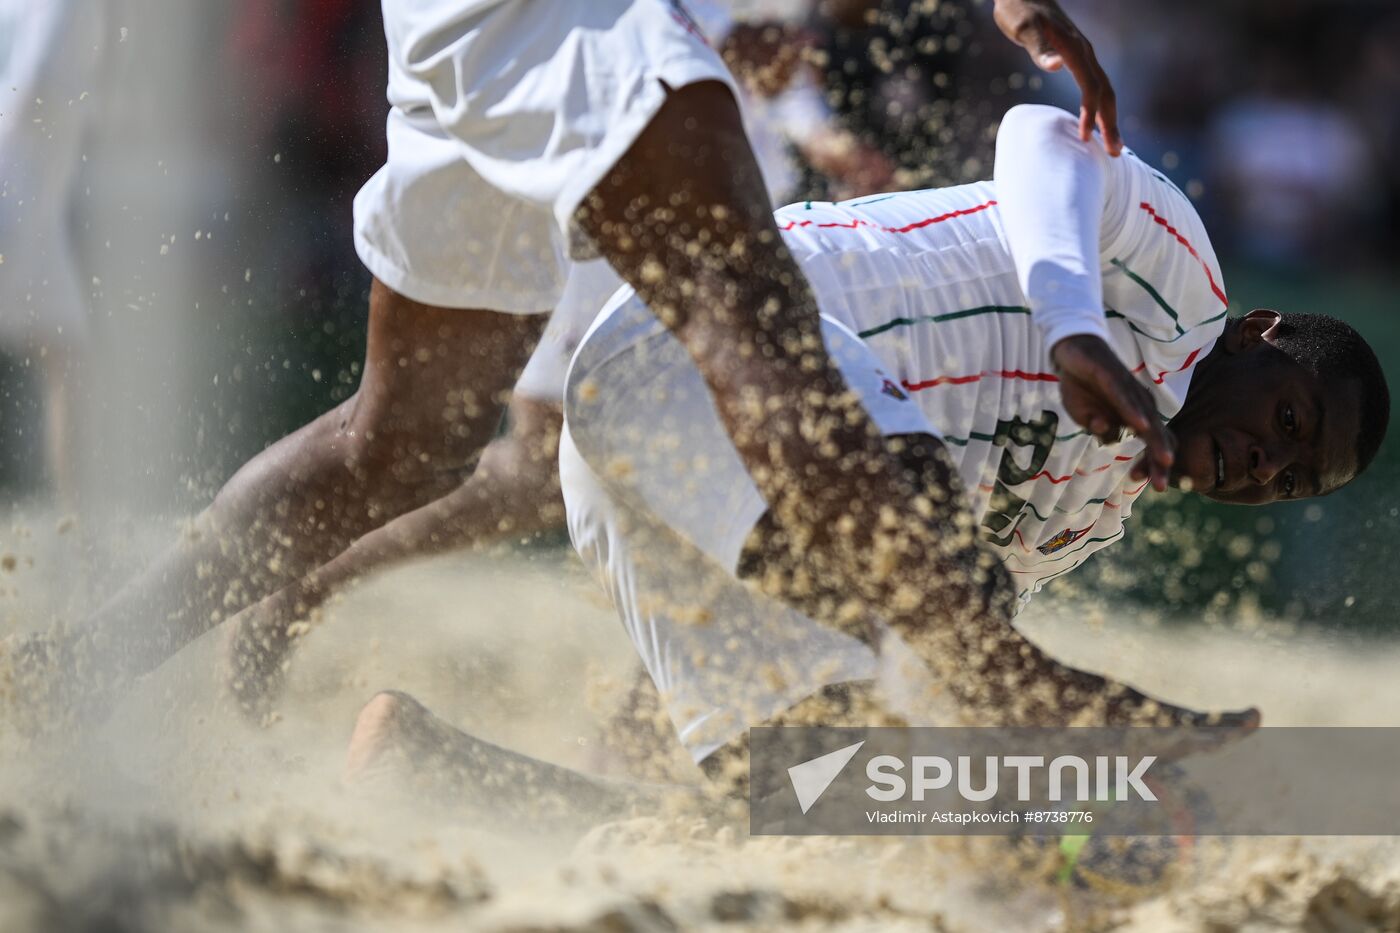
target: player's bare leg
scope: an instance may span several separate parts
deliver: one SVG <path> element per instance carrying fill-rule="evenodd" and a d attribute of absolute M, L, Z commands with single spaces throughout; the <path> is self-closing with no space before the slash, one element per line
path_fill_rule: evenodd
<path fill-rule="evenodd" d="M 641 805 L 653 810 L 669 799 L 694 804 L 704 800 L 704 794 L 693 788 L 665 785 L 649 785 L 598 778 L 523 755 L 471 736 L 449 725 L 406 694 L 392 691 L 378 694 L 359 713 L 346 755 L 345 780 L 353 784 L 379 786 L 397 793 L 413 792 L 416 800 L 428 799 L 488 824 L 517 829 L 523 825 L 545 825 L 552 831 L 582 830 L 596 823 L 621 817 Z"/>
<path fill-rule="evenodd" d="M 773 563 L 794 580 L 824 580 L 833 596 L 813 617 L 825 620 L 863 616 L 884 619 L 935 672 L 970 720 L 981 724 L 1144 723 L 1194 722 L 1196 714 L 1167 708 L 1126 688 L 1060 665 L 1018 634 L 1011 623 L 1015 605 L 1005 568 L 979 545 L 950 462 L 943 456 L 930 461 L 939 481 L 914 484 L 889 451 L 827 354 L 820 332 L 815 299 L 775 225 L 734 101 L 723 84 L 703 82 L 675 91 L 644 133 L 580 210 L 580 218 L 611 263 L 684 345 L 710 389 L 722 422 L 771 511 Z M 1258 720 L 1253 712 L 1228 716 L 1228 722 L 1248 731 Z"/>
<path fill-rule="evenodd" d="M 703 81 L 673 92 L 647 129 L 580 209 L 579 218 L 614 268 L 684 344 L 707 383 L 731 439 L 770 506 L 813 534 L 813 546 L 830 543 L 826 530 L 864 510 L 866 519 L 884 506 L 912 515 L 913 490 L 903 483 L 864 410 L 848 392 L 821 339 L 816 302 L 802 272 L 781 238 L 734 99 L 725 85 Z M 829 553 L 827 569 L 853 595 L 869 591 L 873 577 L 854 555 L 869 553 L 871 521 L 857 521 L 848 553 Z"/>
<path fill-rule="evenodd" d="M 1011 602 L 1000 586 L 983 586 L 985 573 L 971 574 L 979 552 L 974 537 L 958 527 L 952 501 L 930 502 L 923 489 L 909 483 L 825 350 L 814 296 L 776 227 L 736 104 L 725 85 L 703 81 L 673 92 L 654 120 L 580 210 L 580 220 L 613 266 L 682 342 L 708 385 L 725 428 L 784 534 L 775 543 L 790 550 L 790 563 L 891 622 L 908 638 L 936 628 L 956 642 L 953 606 L 976 620 L 975 627 L 1010 633 Z M 937 581 L 937 568 L 950 560 L 959 565 L 957 576 Z M 945 643 L 921 651 L 932 660 L 959 646 Z M 899 605 L 940 607 L 940 611 L 897 611 Z"/>
<path fill-rule="evenodd" d="M 92 632 L 104 642 L 97 660 L 111 666 L 104 673 L 115 680 L 150 668 L 223 619 L 301 577 L 340 552 L 365 533 L 458 487 L 497 429 L 509 391 L 542 332 L 546 317 L 436 307 L 414 302 L 376 281 L 372 289 L 366 359 L 361 385 L 353 397 L 252 459 L 227 483 L 187 536 L 97 614 Z"/>
<path fill-rule="evenodd" d="M 510 433 L 488 445 L 471 477 L 454 491 L 397 519 L 362 537 L 328 563 L 246 609 L 229 622 L 226 645 L 227 677 L 232 693 L 246 711 L 258 715 L 278 691 L 289 656 L 309 621 L 328 598 L 366 575 L 386 570 L 412 559 L 467 547 L 481 547 L 563 525 L 564 515 L 559 486 L 557 455 L 562 416 L 559 405 L 518 397 L 509 405 Z"/>

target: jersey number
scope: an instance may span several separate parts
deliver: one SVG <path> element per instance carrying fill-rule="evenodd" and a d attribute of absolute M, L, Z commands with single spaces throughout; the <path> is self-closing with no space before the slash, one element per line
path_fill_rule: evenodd
<path fill-rule="evenodd" d="M 987 511 L 981 523 L 984 528 L 984 539 L 998 546 L 1008 546 L 1020 522 L 1024 517 L 1023 507 L 1027 501 L 1015 495 L 1009 488 L 1027 482 L 1042 470 L 1055 440 L 1055 430 L 1058 424 L 1058 414 L 1044 410 L 1038 419 L 1028 422 L 1018 417 L 998 422 L 992 444 L 1004 448 L 999 465 L 997 477 Z M 1009 445 L 1032 448 L 1029 463 L 1025 468 L 1019 466 Z"/>

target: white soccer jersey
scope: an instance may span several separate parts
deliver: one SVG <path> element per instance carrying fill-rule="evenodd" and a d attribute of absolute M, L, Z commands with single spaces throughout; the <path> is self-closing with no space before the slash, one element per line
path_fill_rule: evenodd
<path fill-rule="evenodd" d="M 1133 502 L 1147 485 L 1127 476 L 1144 445 L 1135 438 L 1104 446 L 1073 422 L 1062 405 L 1045 338 L 1021 290 L 1006 242 L 994 185 L 986 183 L 837 204 L 796 205 L 778 212 L 786 237 L 818 294 L 822 311 L 856 330 L 938 429 L 958 464 L 985 539 L 1001 555 L 1023 601 L 1045 582 L 1076 567 L 1092 553 L 1120 538 Z M 1226 302 L 1215 261 L 1193 207 L 1167 180 L 1125 154 L 1118 193 L 1131 208 L 1102 249 L 1104 314 L 1113 347 L 1153 393 L 1164 421 L 1182 408 L 1194 365 L 1210 350 L 1224 326 Z"/>
<path fill-rule="evenodd" d="M 778 211 L 779 226 L 813 288 L 822 312 L 861 336 L 887 372 L 919 405 L 956 460 L 984 538 L 1002 556 L 1022 604 L 1043 585 L 1121 537 L 1133 503 L 1148 485 L 1128 476 L 1144 445 L 1134 438 L 1104 446 L 1073 422 L 1064 408 L 1050 358 L 1052 344 L 1070 334 L 1098 333 L 1152 392 L 1164 422 L 1181 410 L 1195 364 L 1208 353 L 1223 330 L 1227 305 L 1215 256 L 1196 211 L 1184 194 L 1130 153 L 1116 160 L 1077 139 L 1077 120 L 1053 107 L 1016 107 L 999 132 L 997 180 L 958 187 L 877 196 L 840 203 L 806 202 Z M 638 339 L 638 332 L 622 330 L 614 339 Z M 1085 234 L 1098 243 L 1073 243 Z"/>
<path fill-rule="evenodd" d="M 1100 334 L 1150 389 L 1165 420 L 1182 408 L 1195 364 L 1208 354 L 1224 328 L 1226 302 L 1214 256 L 1192 205 L 1172 185 L 1129 154 L 1116 161 L 1077 139 L 1077 120 L 1062 111 L 1025 106 L 1009 113 L 999 133 L 996 178 L 992 183 L 784 208 L 778 224 L 811 283 L 824 316 L 823 336 L 836 364 L 883 434 L 939 433 L 955 458 L 983 535 L 1002 557 L 1022 599 L 1123 534 L 1123 523 L 1145 484 L 1127 479 L 1143 445 L 1134 439 L 1104 447 L 1071 422 L 1062 405 L 1049 351 L 1056 341 L 1074 334 Z M 691 755 L 697 759 L 828 684 L 874 679 L 898 709 L 905 683 L 898 639 L 885 638 L 879 652 L 745 586 L 735 579 L 742 548 L 767 507 L 729 440 L 703 381 L 684 349 L 628 289 L 618 293 L 580 344 L 567 380 L 561 474 L 571 536 L 584 562 L 599 572 Z M 915 721 L 939 721 L 917 704 L 906 710 Z"/>

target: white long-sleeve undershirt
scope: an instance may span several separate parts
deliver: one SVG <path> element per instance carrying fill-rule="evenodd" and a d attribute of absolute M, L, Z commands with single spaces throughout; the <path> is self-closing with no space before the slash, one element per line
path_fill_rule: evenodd
<path fill-rule="evenodd" d="M 1079 139 L 1077 119 L 1061 109 L 1027 104 L 1012 109 L 1003 120 L 997 138 L 994 178 L 1002 221 L 1021 287 L 1049 347 L 1072 335 L 1089 334 L 1110 340 L 1104 313 L 1100 243 L 1111 238 L 1122 223 L 1124 177 L 1120 167 L 1106 153 L 1097 137 L 1087 143 Z"/>

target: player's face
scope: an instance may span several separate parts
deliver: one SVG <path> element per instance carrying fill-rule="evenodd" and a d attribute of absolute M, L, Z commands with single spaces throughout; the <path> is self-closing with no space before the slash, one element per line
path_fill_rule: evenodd
<path fill-rule="evenodd" d="M 1273 345 L 1278 317 L 1274 311 L 1254 311 L 1239 324 L 1209 366 L 1197 371 L 1182 411 L 1170 423 L 1178 444 L 1172 484 L 1180 486 L 1188 479 L 1193 490 L 1218 501 L 1254 505 L 1325 494 L 1345 484 L 1355 473 L 1355 441 L 1359 427 L 1359 401 L 1354 384 L 1326 385 Z"/>

